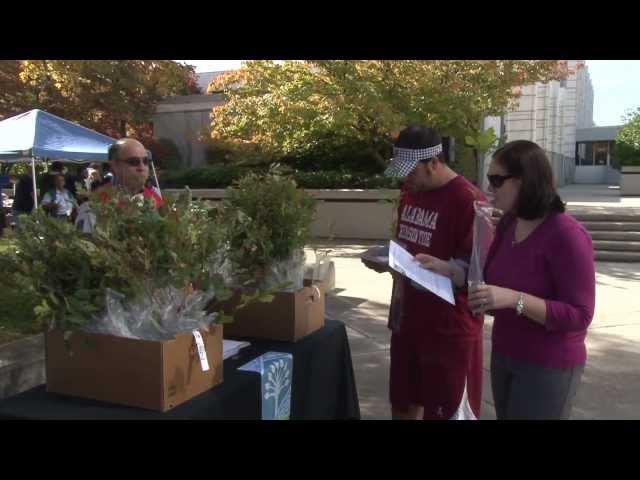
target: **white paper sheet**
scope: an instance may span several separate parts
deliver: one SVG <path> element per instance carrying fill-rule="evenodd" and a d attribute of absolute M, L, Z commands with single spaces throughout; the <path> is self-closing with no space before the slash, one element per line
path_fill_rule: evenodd
<path fill-rule="evenodd" d="M 415 282 L 451 304 L 455 306 L 455 301 L 451 279 L 423 268 L 414 258 L 409 252 L 393 241 L 390 241 L 389 256 L 389 266 L 396 271 L 409 278 Z"/>
<path fill-rule="evenodd" d="M 251 344 L 248 342 L 244 342 L 229 340 L 223 340 L 223 360 L 236 355 L 241 349 Z"/>

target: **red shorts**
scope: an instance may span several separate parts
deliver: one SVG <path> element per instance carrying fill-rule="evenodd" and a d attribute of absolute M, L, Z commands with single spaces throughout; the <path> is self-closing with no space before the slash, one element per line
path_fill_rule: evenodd
<path fill-rule="evenodd" d="M 466 381 L 468 402 L 477 419 L 480 414 L 483 373 L 483 341 L 481 333 L 476 339 L 466 340 L 453 340 L 445 338 L 433 338 L 427 341 L 420 335 L 401 333 L 393 333 L 391 339 L 390 400 L 394 410 L 407 411 L 411 405 L 419 405 L 424 407 L 424 420 L 443 420 L 450 419 L 461 405 Z"/>

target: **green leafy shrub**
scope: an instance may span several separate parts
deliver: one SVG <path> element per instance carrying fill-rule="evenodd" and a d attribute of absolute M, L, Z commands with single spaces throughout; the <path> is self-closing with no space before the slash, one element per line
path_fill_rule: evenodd
<path fill-rule="evenodd" d="M 309 240 L 311 233 L 311 226 L 315 212 L 315 201 L 309 194 L 298 188 L 294 180 L 272 172 L 265 174 L 249 173 L 228 189 L 221 211 L 226 226 L 225 233 L 229 248 L 229 258 L 237 274 L 248 279 L 259 279 L 264 275 L 264 270 L 276 262 L 289 259 L 295 251 L 303 248 Z"/>
<path fill-rule="evenodd" d="M 167 198 L 164 206 L 158 210 L 147 200 L 124 195 L 114 189 L 104 189 L 91 195 L 91 207 L 96 216 L 96 225 L 92 234 L 83 234 L 70 223 L 54 219 L 38 209 L 32 215 L 23 217 L 15 238 L 15 245 L 0 255 L 0 272 L 12 272 L 12 278 L 28 282 L 35 301 L 35 320 L 27 317 L 24 322 L 34 322 L 35 327 L 59 327 L 68 331 L 90 323 L 92 316 L 104 311 L 106 289 L 114 290 L 133 300 L 156 289 L 170 286 L 179 289 L 207 289 L 215 285 L 216 291 L 224 292 L 221 281 L 209 269 L 209 259 L 221 250 L 223 238 L 220 225 L 209 220 L 213 214 L 199 203 L 191 202 L 188 193 L 176 200 Z"/>
<path fill-rule="evenodd" d="M 628 114 L 625 119 L 626 123 L 620 130 L 615 140 L 614 154 L 616 158 L 622 166 L 640 166 L 640 107 L 636 111 Z"/>

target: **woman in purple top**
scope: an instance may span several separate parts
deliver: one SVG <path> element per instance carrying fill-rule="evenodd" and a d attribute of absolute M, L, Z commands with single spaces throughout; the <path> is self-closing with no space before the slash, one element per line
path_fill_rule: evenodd
<path fill-rule="evenodd" d="M 586 360 L 585 337 L 594 313 L 595 295 L 594 255 L 590 236 L 581 224 L 565 213 L 565 207 L 554 187 L 552 170 L 544 151 L 533 142 L 520 140 L 507 143 L 494 154 L 488 173 L 490 188 L 495 197 L 495 206 L 505 212 L 496 229 L 496 236 L 489 252 L 485 269 L 485 285 L 480 285 L 469 294 L 469 305 L 475 311 L 490 311 L 495 317 L 492 336 L 491 379 L 497 419 L 567 419 L 581 378 Z"/>

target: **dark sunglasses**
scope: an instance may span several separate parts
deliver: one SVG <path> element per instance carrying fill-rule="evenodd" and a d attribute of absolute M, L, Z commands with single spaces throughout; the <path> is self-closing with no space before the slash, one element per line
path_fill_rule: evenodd
<path fill-rule="evenodd" d="M 122 160 L 122 161 L 133 167 L 138 166 L 142 163 L 146 166 L 149 165 L 149 158 L 147 157 L 131 157 L 127 158 Z"/>
<path fill-rule="evenodd" d="M 491 186 L 496 189 L 502 187 L 505 181 L 511 178 L 513 178 L 513 175 L 487 175 L 487 178 Z"/>

